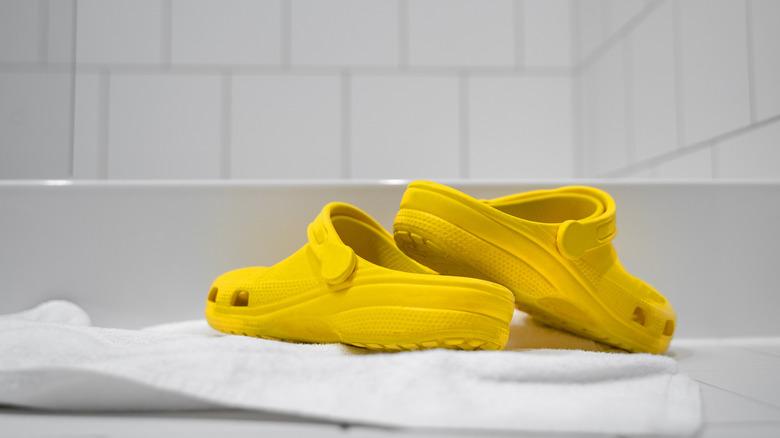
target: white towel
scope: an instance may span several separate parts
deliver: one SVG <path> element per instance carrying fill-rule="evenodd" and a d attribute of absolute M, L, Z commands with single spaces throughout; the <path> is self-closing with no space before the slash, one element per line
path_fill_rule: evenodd
<path fill-rule="evenodd" d="M 345 422 L 392 426 L 638 434 L 693 434 L 701 424 L 699 389 L 693 380 L 676 372 L 676 363 L 669 357 L 641 354 L 626 354 L 573 350 L 473 351 L 434 350 L 402 353 L 371 353 L 339 345 L 292 344 L 238 336 L 224 336 L 210 329 L 203 320 L 132 330 L 91 327 L 86 313 L 73 303 L 50 302 L 28 312 L 0 317 L 0 403 L 36 408 L 107 410 L 241 408 L 299 415 Z M 550 345 L 599 348 L 596 344 L 534 325 L 535 343 L 545 338 Z M 524 345 L 517 337 L 528 322 L 519 317 L 513 324 L 513 346 Z"/>

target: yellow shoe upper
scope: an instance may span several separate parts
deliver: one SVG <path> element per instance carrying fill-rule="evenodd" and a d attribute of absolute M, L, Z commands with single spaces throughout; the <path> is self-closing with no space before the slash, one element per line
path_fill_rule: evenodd
<path fill-rule="evenodd" d="M 352 205 L 341 203 L 331 203 L 326 205 L 307 229 L 308 242 L 296 252 L 273 266 L 243 268 L 225 273 L 215 280 L 210 290 L 206 313 L 210 323 L 219 330 L 310 342 L 343 342 L 394 345 L 404 340 L 409 346 L 417 343 L 416 333 L 427 334 L 444 325 L 455 315 L 462 320 L 470 318 L 459 313 L 475 311 L 486 317 L 510 321 L 513 295 L 504 287 L 477 279 L 441 276 L 407 256 L 397 248 L 390 234 L 368 215 Z M 470 329 L 463 323 L 454 323 L 446 329 Z M 497 338 L 490 341 L 500 347 L 507 340 Z M 397 321 L 389 321 L 390 315 L 397 315 Z"/>
<path fill-rule="evenodd" d="M 436 183 L 419 181 L 411 184 L 404 196 L 395 224 L 397 241 L 399 231 L 417 233 L 434 242 L 440 253 L 434 258 L 408 251 L 418 261 L 434 260 L 434 268 L 444 273 L 465 272 L 506 285 L 515 293 L 519 307 L 534 314 L 552 325 L 634 351 L 664 352 L 674 331 L 675 314 L 667 300 L 650 285 L 628 273 L 621 264 L 611 243 L 617 231 L 615 202 L 609 194 L 592 187 L 576 186 L 526 192 L 489 200 L 478 200 L 452 188 Z M 453 240 L 468 242 L 468 248 L 460 247 Z M 398 244 L 405 252 L 410 247 Z"/>

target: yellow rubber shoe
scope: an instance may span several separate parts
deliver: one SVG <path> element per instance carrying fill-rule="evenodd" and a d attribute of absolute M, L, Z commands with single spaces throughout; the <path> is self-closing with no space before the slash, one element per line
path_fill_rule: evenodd
<path fill-rule="evenodd" d="M 349 204 L 332 203 L 325 206 L 317 218 L 308 226 L 308 243 L 286 259 L 271 267 L 250 267 L 229 272 L 217 278 L 213 284 L 206 303 L 206 318 L 211 326 L 223 332 L 302 342 L 328 343 L 339 342 L 376 350 L 411 350 L 427 348 L 500 349 L 506 345 L 515 297 L 504 287 L 484 280 L 439 275 L 403 254 L 396 246 L 391 235 L 367 214 Z"/>
<path fill-rule="evenodd" d="M 452 188 L 436 183 L 419 181 L 410 184 L 404 195 L 394 225 L 394 237 L 400 248 L 411 257 L 441 273 L 486 279 L 506 286 L 514 293 L 517 307 L 549 325 L 630 351 L 662 353 L 667 349 L 675 328 L 675 314 L 669 302 L 651 286 L 626 272 L 610 242 L 616 233 L 615 201 L 606 193 L 595 188 L 575 186 L 528 192 L 486 201 L 478 200 Z"/>

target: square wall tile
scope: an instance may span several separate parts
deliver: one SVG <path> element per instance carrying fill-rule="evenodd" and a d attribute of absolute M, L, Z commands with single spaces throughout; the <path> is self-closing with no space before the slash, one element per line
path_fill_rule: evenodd
<path fill-rule="evenodd" d="M 655 167 L 655 177 L 662 179 L 680 179 L 684 180 L 693 179 L 710 179 L 713 177 L 712 152 L 710 148 L 706 148 L 671 159 Z"/>
<path fill-rule="evenodd" d="M 756 113 L 758 120 L 765 119 L 780 114 L 780 2 L 775 0 L 750 0 L 751 11 L 754 79 L 755 83 Z"/>
<path fill-rule="evenodd" d="M 664 3 L 647 17 L 630 36 L 632 85 L 631 112 L 633 118 L 634 156 L 635 161 L 639 161 L 674 150 L 678 146 L 677 125 L 676 86 L 675 80 L 676 68 L 674 53 L 674 12 L 672 3 Z"/>
<path fill-rule="evenodd" d="M 513 65 L 515 56 L 514 7 L 512 0 L 416 0 L 408 2 L 410 64 L 420 66 L 504 66 Z"/>
<path fill-rule="evenodd" d="M 173 63 L 208 64 L 279 64 L 281 59 L 281 0 L 172 0 L 172 45 L 171 54 Z"/>
<path fill-rule="evenodd" d="M 37 179 L 70 178 L 70 113 L 71 109 L 70 100 L 71 80 L 69 74 L 31 73 L 20 74 L 14 73 L 0 73 L 0 144 L 0 179 Z"/>
<path fill-rule="evenodd" d="M 745 2 L 729 0 L 687 0 L 678 3 L 681 13 L 681 24 L 684 118 L 684 144 L 696 143 L 743 126 L 749 123 L 749 97 L 746 16 Z"/>
<path fill-rule="evenodd" d="M 476 78 L 469 81 L 469 170 L 469 176 L 475 178 L 493 179 L 552 178 L 567 178 L 573 176 L 573 161 L 571 95 L 571 78 L 530 78 Z"/>
<path fill-rule="evenodd" d="M 163 33 L 164 24 L 163 7 L 163 0 L 79 0 L 78 7 L 77 58 L 79 62 L 92 63 L 156 63 L 162 61 Z"/>
<path fill-rule="evenodd" d="M 406 178 L 454 178 L 458 176 L 459 164 L 459 118 L 458 79 L 454 77 L 404 77 L 366 76 L 353 78 L 351 94 L 351 175 L 356 178 L 381 179 Z"/>
<path fill-rule="evenodd" d="M 39 59 L 39 34 L 40 30 L 39 9 L 40 5 L 39 1 L 23 0 L 2 0 L 0 4 L 0 62 L 33 62 Z"/>
<path fill-rule="evenodd" d="M 716 173 L 719 178 L 764 179 L 780 180 L 780 122 L 776 121 L 768 125 L 743 134 L 738 137 L 726 140 L 717 145 Z"/>
<path fill-rule="evenodd" d="M 343 160 L 342 143 L 341 85 L 339 76 L 316 77 L 312 76 L 268 76 L 264 77 L 246 76 L 233 77 L 232 95 L 231 176 L 235 178 L 273 178 L 324 179 L 341 177 Z"/>
<path fill-rule="evenodd" d="M 108 177 L 114 179 L 149 178 L 154 179 L 203 178 L 219 178 L 221 154 L 221 129 L 222 109 L 221 81 L 218 76 L 139 75 L 115 75 L 110 78 L 108 152 Z"/>
<path fill-rule="evenodd" d="M 366 66 L 385 65 L 392 66 L 398 64 L 398 0 L 291 0 L 291 62 L 297 65 L 349 65 Z"/>
<path fill-rule="evenodd" d="M 572 40 L 571 25 L 571 0 L 526 0 L 522 2 L 523 11 L 522 15 L 523 21 L 522 25 L 523 39 L 523 55 L 525 66 L 571 66 L 571 44 Z"/>
<path fill-rule="evenodd" d="M 626 91 L 625 48 L 624 44 L 617 44 L 601 56 L 586 71 L 585 87 L 590 88 L 582 91 L 588 95 L 583 112 L 587 114 L 584 123 L 592 125 L 585 129 L 588 135 L 584 143 L 583 157 L 587 176 L 593 177 L 617 170 L 627 165 L 631 146 L 629 142 L 629 123 Z"/>

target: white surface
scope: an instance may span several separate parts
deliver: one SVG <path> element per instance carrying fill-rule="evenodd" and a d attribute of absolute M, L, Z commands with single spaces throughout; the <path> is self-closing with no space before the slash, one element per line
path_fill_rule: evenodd
<path fill-rule="evenodd" d="M 79 0 L 78 5 L 77 58 L 78 62 L 93 63 L 160 63 L 163 59 L 163 49 L 160 43 L 163 36 L 163 2 L 159 0 L 140 0 L 129 2 L 122 0 Z"/>
<path fill-rule="evenodd" d="M 591 88 L 583 110 L 586 123 L 591 123 L 590 129 L 591 135 L 583 141 L 586 175 L 600 175 L 626 165 L 629 159 L 629 132 L 628 103 L 626 95 L 625 49 L 621 44 L 610 48 L 597 63 L 591 65 L 585 72 L 586 86 Z"/>
<path fill-rule="evenodd" d="M 0 174 L 4 178 L 63 178 L 69 176 L 70 158 L 68 134 L 69 130 L 68 108 L 70 104 L 70 75 L 55 73 L 43 73 L 29 74 L 0 72 Z"/>
<path fill-rule="evenodd" d="M 682 155 L 676 157 L 668 161 L 663 162 L 654 169 L 654 176 L 657 178 L 675 179 L 710 179 L 713 175 L 713 158 L 711 149 L 702 149 Z"/>
<path fill-rule="evenodd" d="M 571 48 L 573 40 L 571 32 L 571 16 L 572 2 L 568 0 L 525 0 L 520 3 L 522 9 L 521 13 L 523 21 L 520 26 L 522 34 L 522 61 L 525 66 L 570 66 L 572 62 Z"/>
<path fill-rule="evenodd" d="M 355 203 L 390 227 L 405 186 L 362 183 L 277 183 L 114 183 L 105 185 L 84 183 L 66 186 L 0 182 L 0 270 L 0 276 L 7 292 L 0 303 L 0 313 L 21 310 L 51 298 L 66 298 L 79 303 L 97 318 L 95 324 L 120 327 L 137 327 L 160 322 L 198 318 L 211 281 L 222 272 L 242 266 L 272 264 L 292 253 L 305 241 L 305 228 L 324 203 L 335 200 Z M 780 304 L 780 271 L 775 269 L 780 215 L 780 183 L 735 184 L 721 183 L 686 184 L 591 182 L 613 194 L 618 206 L 618 251 L 628 270 L 650 282 L 668 297 L 680 315 L 677 336 L 773 336 L 780 333 L 780 323 L 775 310 Z M 564 182 L 535 183 L 511 182 L 484 184 L 462 182 L 455 185 L 478 197 L 489 198 L 534 188 L 558 186 Z M 147 306 L 148 300 L 156 300 L 156 306 Z"/>
<path fill-rule="evenodd" d="M 659 355 L 592 352 L 577 350 L 551 350 L 468 352 L 441 349 L 391 354 L 373 353 L 336 344 L 324 345 L 298 344 L 218 334 L 200 320 L 135 331 L 98 328 L 84 325 L 84 312 L 70 302 L 48 302 L 21 314 L 0 317 L 0 379 L 6 388 L 0 395 L 2 404 L 45 409 L 90 410 L 241 408 L 344 421 L 406 427 L 467 428 L 471 429 L 600 432 L 631 434 L 687 434 L 699 429 L 701 418 L 698 384 L 678 373 L 676 361 Z M 519 319 L 514 333 L 522 333 L 526 319 Z"/>
<path fill-rule="evenodd" d="M 630 85 L 632 94 L 630 112 L 633 124 L 633 160 L 642 160 L 674 150 L 678 146 L 677 121 L 674 46 L 675 37 L 674 18 L 674 4 L 666 2 L 654 10 L 636 29 L 630 38 L 630 68 L 633 75 Z"/>
<path fill-rule="evenodd" d="M 516 78 L 496 77 L 474 79 L 469 82 L 469 113 L 471 124 L 469 131 L 468 145 L 472 153 L 469 157 L 469 177 L 493 179 L 549 178 L 553 175 L 573 176 L 572 142 L 571 85 L 570 78 Z"/>
<path fill-rule="evenodd" d="M 343 174 L 342 146 L 341 81 L 337 75 L 327 77 L 296 76 L 236 77 L 232 78 L 232 121 L 230 146 L 231 176 L 238 178 L 265 178 L 294 179 L 313 178 L 317 179 L 338 178 Z"/>
<path fill-rule="evenodd" d="M 717 145 L 717 176 L 724 178 L 741 178 L 752 179 L 771 178 L 775 176 L 780 166 L 780 143 L 778 139 L 780 135 L 780 123 L 775 123 L 756 130 L 744 136 L 724 141 Z"/>
<path fill-rule="evenodd" d="M 75 83 L 74 132 L 73 173 L 75 178 L 86 179 L 96 179 L 102 176 L 100 171 L 104 170 L 101 162 L 104 157 L 105 140 L 103 136 L 101 118 L 105 116 L 102 104 L 103 93 L 108 94 L 108 76 L 104 74 L 82 74 L 77 76 Z"/>
<path fill-rule="evenodd" d="M 281 13 L 281 0 L 173 0 L 171 6 L 171 54 L 173 63 L 212 64 L 278 64 L 281 58 L 281 24 L 278 17 Z"/>
<path fill-rule="evenodd" d="M 291 44 L 292 64 L 299 65 L 394 66 L 398 63 L 398 21 L 399 14 L 397 1 L 387 0 L 297 0 L 290 2 L 291 26 Z"/>
<path fill-rule="evenodd" d="M 110 81 L 111 104 L 108 113 L 110 117 L 108 136 L 108 175 L 116 179 L 139 178 L 217 178 L 220 174 L 222 126 L 219 111 L 221 96 L 221 82 L 218 76 L 195 76 L 155 75 L 142 76 L 114 75 Z"/>
<path fill-rule="evenodd" d="M 751 14 L 750 18 L 752 25 L 753 63 L 755 84 L 756 114 L 757 119 L 763 119 L 780 114 L 780 56 L 780 48 L 777 43 L 780 39 L 780 27 L 777 22 L 780 18 L 780 2 L 772 0 L 750 0 L 750 6 Z"/>
<path fill-rule="evenodd" d="M 458 136 L 459 111 L 458 90 L 458 79 L 454 76 L 398 76 L 358 76 L 352 79 L 351 102 L 351 135 L 349 141 L 351 152 L 351 176 L 355 178 L 453 178 L 458 176 L 459 167 Z"/>
<path fill-rule="evenodd" d="M 38 40 L 39 36 L 37 32 L 40 13 L 40 3 L 22 0 L 5 0 L 3 7 L 4 13 L 0 14 L 0 62 L 30 62 L 38 59 Z"/>
<path fill-rule="evenodd" d="M 511 0 L 420 0 L 408 2 L 410 61 L 410 65 L 481 66 L 502 66 L 513 65 L 515 61 L 514 4 Z"/>
<path fill-rule="evenodd" d="M 683 102 L 685 126 L 684 139 L 686 143 L 694 143 L 748 124 L 750 112 L 747 41 L 745 2 L 726 0 L 687 0 L 680 3 L 681 12 L 682 70 Z"/>

